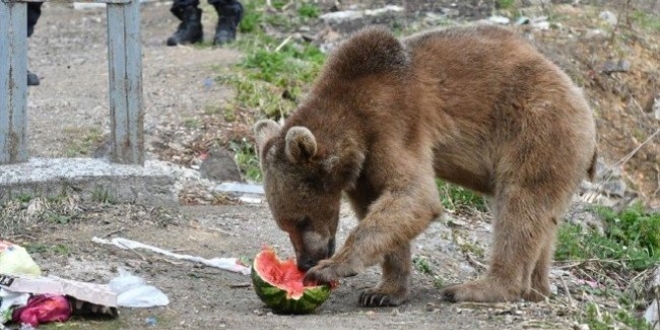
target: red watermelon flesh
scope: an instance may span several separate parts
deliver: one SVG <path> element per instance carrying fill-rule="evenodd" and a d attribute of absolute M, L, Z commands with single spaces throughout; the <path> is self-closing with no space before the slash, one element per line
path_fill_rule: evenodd
<path fill-rule="evenodd" d="M 287 298 L 292 299 L 297 299 L 301 297 L 305 289 L 303 282 L 305 274 L 298 269 L 295 260 L 291 259 L 281 261 L 277 257 L 275 251 L 272 249 L 266 249 L 261 252 L 259 263 L 259 272 L 262 276 L 264 280 L 279 288 L 287 290 Z"/>

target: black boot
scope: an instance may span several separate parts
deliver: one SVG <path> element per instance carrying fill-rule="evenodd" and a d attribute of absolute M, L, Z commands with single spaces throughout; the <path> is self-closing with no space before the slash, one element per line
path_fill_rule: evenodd
<path fill-rule="evenodd" d="M 40 81 L 38 77 L 35 73 L 33 73 L 28 70 L 27 75 L 27 85 L 30 86 L 36 86 L 40 84 Z"/>
<path fill-rule="evenodd" d="M 41 10 L 42 2 L 29 2 L 27 5 L 27 36 L 29 39 L 34 32 L 34 27 L 39 19 L 41 14 Z M 36 74 L 31 72 L 28 69 L 27 76 L 27 86 L 36 86 L 40 84 L 39 78 Z"/>
<path fill-rule="evenodd" d="M 243 16 L 243 8 L 240 2 L 237 1 L 232 4 L 213 4 L 218 14 L 218 22 L 216 27 L 216 31 L 213 43 L 215 45 L 220 45 L 235 41 L 237 27 Z"/>
<path fill-rule="evenodd" d="M 175 16 L 181 20 L 176 32 L 172 36 L 168 38 L 167 43 L 168 46 L 175 46 L 179 44 L 185 44 L 201 42 L 203 39 L 203 30 L 201 22 L 201 18 L 202 10 L 193 5 L 181 8 L 173 9 L 171 11 Z"/>

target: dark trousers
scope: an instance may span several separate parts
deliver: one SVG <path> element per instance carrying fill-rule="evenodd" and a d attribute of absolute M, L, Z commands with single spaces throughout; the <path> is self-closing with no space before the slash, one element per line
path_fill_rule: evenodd
<path fill-rule="evenodd" d="M 216 7 L 220 7 L 224 9 L 229 10 L 242 11 L 242 5 L 239 1 L 235 0 L 208 0 L 208 3 Z M 201 0 L 174 0 L 171 9 L 174 12 L 179 10 L 184 7 L 193 6 L 199 6 Z"/>
<path fill-rule="evenodd" d="M 38 20 L 41 15 L 41 7 L 44 2 L 27 2 L 27 34 L 29 38 L 34 32 L 34 27 L 37 23 Z"/>

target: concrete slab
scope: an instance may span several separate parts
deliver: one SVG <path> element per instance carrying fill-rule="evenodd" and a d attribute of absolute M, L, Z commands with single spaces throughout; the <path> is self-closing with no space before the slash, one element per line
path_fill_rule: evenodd
<path fill-rule="evenodd" d="M 33 158 L 25 163 L 6 165 L 0 166 L 0 202 L 24 194 L 41 197 L 62 195 L 71 192 L 78 194 L 84 199 L 93 199 L 118 202 L 133 202 L 154 205 L 173 205 L 178 204 L 177 171 L 182 171 L 171 164 L 159 161 L 146 161 L 144 166 L 115 164 L 102 159 L 84 158 Z"/>

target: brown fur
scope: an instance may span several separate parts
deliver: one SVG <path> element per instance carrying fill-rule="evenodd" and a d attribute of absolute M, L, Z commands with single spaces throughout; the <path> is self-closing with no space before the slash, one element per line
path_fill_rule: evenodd
<path fill-rule="evenodd" d="M 525 40 L 506 29 L 493 26 L 478 26 L 429 32 L 398 40 L 388 31 L 379 27 L 371 27 L 357 33 L 332 53 L 307 99 L 283 126 L 267 119 L 254 125 L 269 207 L 280 228 L 288 233 L 297 254 L 299 268 L 308 270 L 307 279 L 325 281 L 352 275 L 378 263 L 383 268 L 382 283 L 360 295 L 360 304 L 366 306 L 397 305 L 405 301 L 410 289 L 411 262 L 410 241 L 423 231 L 442 210 L 434 180 L 436 176 L 492 197 L 495 217 L 493 250 L 488 273 L 483 279 L 443 288 L 443 298 L 452 301 L 509 301 L 522 298 L 537 301 L 550 294 L 548 277 L 557 223 L 583 178 L 594 175 L 596 147 L 594 118 L 581 92 L 560 69 L 531 47 Z M 346 193 L 360 221 L 337 253 L 333 254 L 342 191 Z"/>

